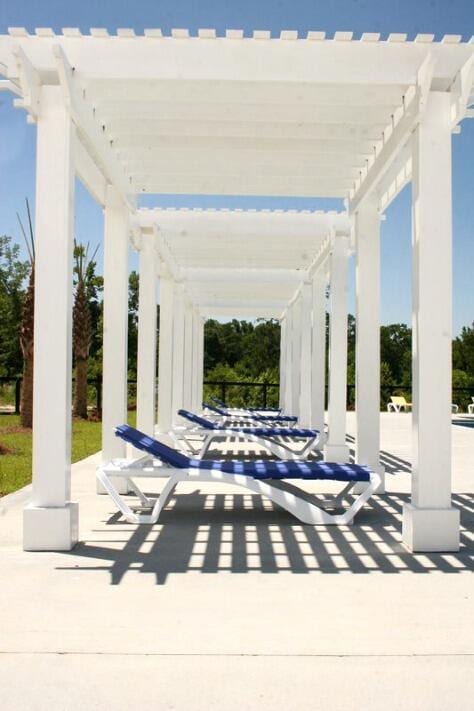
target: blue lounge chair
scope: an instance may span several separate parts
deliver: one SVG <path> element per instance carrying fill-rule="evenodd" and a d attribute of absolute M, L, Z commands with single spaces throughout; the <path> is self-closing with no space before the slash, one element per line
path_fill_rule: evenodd
<path fill-rule="evenodd" d="M 297 416 L 274 414 L 275 415 L 254 413 L 242 411 L 224 409 L 204 402 L 203 405 L 204 410 L 215 416 L 219 416 L 220 419 L 224 421 L 249 421 L 257 423 L 288 424 L 286 425 L 292 426 L 297 423 Z"/>
<path fill-rule="evenodd" d="M 329 524 L 346 525 L 352 523 L 354 517 L 375 491 L 380 482 L 378 474 L 370 471 L 368 467 L 352 464 L 336 464 L 307 461 L 220 461 L 191 458 L 127 425 L 116 427 L 116 435 L 145 453 L 145 457 L 138 460 L 116 460 L 97 469 L 97 477 L 125 517 L 131 523 L 155 524 L 178 483 L 185 481 L 198 482 L 218 482 L 241 486 L 266 497 L 292 514 L 301 521 L 308 524 Z M 343 513 L 331 513 L 319 505 L 317 500 L 290 482 L 318 480 L 344 482 L 346 487 L 329 504 L 325 502 L 328 508 L 338 509 L 355 484 L 361 482 L 367 485 Z M 140 509 L 151 507 L 151 513 L 145 514 L 133 510 L 117 491 L 113 481 L 118 477 L 125 478 L 130 488 L 140 499 Z M 166 477 L 167 482 L 159 496 L 155 500 L 145 496 L 134 480 L 141 477 Z"/>
<path fill-rule="evenodd" d="M 227 426 L 203 416 L 182 409 L 178 411 L 178 415 L 189 424 L 175 427 L 169 434 L 178 447 L 182 447 L 183 443 L 195 454 L 201 458 L 205 455 L 212 443 L 218 438 L 231 437 L 253 442 L 267 449 L 276 456 L 282 459 L 306 459 L 315 449 L 319 448 L 319 431 L 314 429 L 306 429 L 294 427 L 287 427 L 262 425 L 256 426 Z M 196 451 L 194 437 L 199 437 L 200 450 Z M 303 446 L 295 451 L 294 444 L 303 441 Z"/>
<path fill-rule="evenodd" d="M 226 410 L 231 411 L 236 411 L 254 413 L 254 412 L 262 414 L 281 414 L 282 412 L 281 408 L 263 407 L 262 408 L 256 407 L 234 408 L 229 407 L 226 403 L 215 396 L 211 396 L 210 398 L 213 403 L 219 407 Z"/>

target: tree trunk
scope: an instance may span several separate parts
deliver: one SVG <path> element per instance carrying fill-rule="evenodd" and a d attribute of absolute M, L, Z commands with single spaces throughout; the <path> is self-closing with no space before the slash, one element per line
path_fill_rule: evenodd
<path fill-rule="evenodd" d="M 26 428 L 32 428 L 33 422 L 33 373 L 34 369 L 33 364 L 34 360 L 32 351 L 24 359 L 23 376 L 21 389 L 20 410 L 22 426 Z"/>
<path fill-rule="evenodd" d="M 86 419 L 88 418 L 87 405 L 87 379 L 88 359 L 76 358 L 76 365 L 75 390 L 73 409 L 73 413 L 75 417 Z"/>

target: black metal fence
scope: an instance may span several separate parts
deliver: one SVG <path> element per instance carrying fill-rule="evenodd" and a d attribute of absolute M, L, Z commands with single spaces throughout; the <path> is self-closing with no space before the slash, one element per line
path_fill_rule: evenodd
<path fill-rule="evenodd" d="M 277 407 L 279 399 L 279 383 L 236 381 L 204 381 L 203 400 L 208 401 L 212 396 L 216 396 L 230 406 L 237 407 Z M 0 412 L 20 414 L 21 385 L 22 377 L 0 377 Z M 412 394 L 411 386 L 402 384 L 381 385 L 380 396 L 380 408 L 385 411 L 392 396 L 404 396 L 410 403 Z M 88 379 L 88 398 L 89 406 L 100 418 L 102 410 L 102 376 Z M 474 396 L 474 387 L 453 387 L 452 392 L 452 402 L 458 406 L 460 412 L 466 412 Z M 128 409 L 134 409 L 136 405 L 136 379 L 128 379 Z M 348 409 L 355 409 L 355 385 L 347 385 L 347 403 Z M 326 392 L 326 407 L 327 405 L 327 390 Z"/>

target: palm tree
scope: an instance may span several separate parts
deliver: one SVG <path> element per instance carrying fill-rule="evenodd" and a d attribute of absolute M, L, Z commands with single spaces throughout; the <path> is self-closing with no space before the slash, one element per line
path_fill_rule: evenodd
<path fill-rule="evenodd" d="M 97 251 L 97 248 L 91 258 L 88 257 L 89 243 L 85 246 L 75 243 L 74 255 L 75 263 L 76 286 L 73 310 L 73 350 L 76 366 L 75 389 L 73 408 L 73 415 L 87 420 L 87 381 L 89 352 L 93 336 L 88 291 L 88 275 L 91 271 L 89 268 L 93 261 Z"/>
<path fill-rule="evenodd" d="M 34 310 L 35 288 L 35 252 L 34 237 L 29 202 L 26 198 L 26 206 L 28 221 L 28 234 L 18 213 L 17 216 L 27 249 L 31 267 L 28 285 L 23 306 L 20 328 L 20 342 L 23 358 L 23 375 L 21 392 L 20 409 L 21 423 L 23 427 L 32 428 L 33 412 L 33 379 L 34 357 Z"/>

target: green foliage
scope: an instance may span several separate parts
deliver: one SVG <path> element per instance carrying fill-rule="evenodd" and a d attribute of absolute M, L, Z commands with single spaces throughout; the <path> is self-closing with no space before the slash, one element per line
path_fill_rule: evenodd
<path fill-rule="evenodd" d="M 0 375 L 6 376 L 19 374 L 22 370 L 22 357 L 19 338 L 19 330 L 25 293 L 25 280 L 30 270 L 30 261 L 22 261 L 19 256 L 20 250 L 18 245 L 12 243 L 12 238 L 5 235 L 0 237 Z"/>
<path fill-rule="evenodd" d="M 20 417 L 13 415 L 1 415 L 0 420 L 0 442 L 7 454 L 0 454 L 0 496 L 5 495 L 22 487 L 31 482 L 31 473 L 32 459 L 31 454 L 32 436 L 31 429 L 21 428 Z M 78 461 L 101 449 L 101 423 L 83 420 L 74 420 L 72 427 L 72 462 Z"/>

